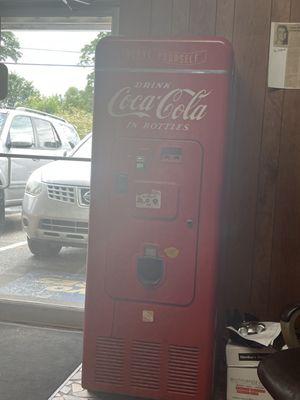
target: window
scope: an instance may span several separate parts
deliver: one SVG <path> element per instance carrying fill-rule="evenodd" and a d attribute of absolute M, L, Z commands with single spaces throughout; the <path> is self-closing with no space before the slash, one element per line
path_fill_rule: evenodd
<path fill-rule="evenodd" d="M 68 126 L 64 124 L 59 124 L 59 130 L 58 132 L 64 137 L 71 147 L 72 148 L 76 147 L 74 146 L 79 142 L 79 138 L 78 135 L 76 131 L 72 126 Z"/>
<path fill-rule="evenodd" d="M 0 268 L 0 305 L 8 319 L 13 322 L 24 322 L 54 326 L 73 326 L 77 328 L 81 324 L 84 301 L 85 283 L 86 248 L 79 248 L 68 246 L 61 240 L 63 247 L 59 256 L 50 258 L 33 257 L 27 243 L 26 233 L 22 231 L 22 219 L 21 208 L 14 207 L 6 213 L 7 222 L 0 236 L 0 265 L 5 263 L 5 268 Z M 70 14 L 61 0 L 51 1 L 31 1 L 30 4 L 49 4 L 49 7 L 37 6 L 28 6 L 29 1 L 9 0 L 4 3 L 8 13 L 4 14 L 1 0 L 1 29 L 15 30 L 22 47 L 39 49 L 56 48 L 52 43 L 58 43 L 60 37 L 64 38 L 60 47 L 76 51 L 95 38 L 99 31 L 107 31 L 111 30 L 112 10 L 114 14 L 114 33 L 117 34 L 118 26 L 118 9 L 113 10 L 105 3 L 102 11 L 102 2 L 91 0 L 91 6 L 77 5 L 73 0 L 74 12 Z M 25 160 L 30 168 L 35 169 L 46 164 L 46 160 L 38 160 L 40 155 L 54 153 L 58 155 L 56 149 L 42 147 L 42 137 L 38 138 L 36 119 L 50 122 L 54 131 L 54 137 L 48 126 L 51 142 L 58 139 L 60 143 L 58 150 L 71 150 L 67 142 L 75 139 L 77 145 L 79 138 L 74 136 L 69 124 L 64 124 L 61 120 L 34 113 L 28 114 L 23 110 L 8 110 L 0 109 L 0 113 L 31 117 L 34 135 L 35 145 L 26 151 L 21 148 L 10 153 L 32 155 L 32 159 L 13 158 L 11 162 L 17 164 L 19 171 L 23 173 Z M 69 87 L 74 86 L 80 90 L 84 85 L 84 78 L 79 78 L 81 69 L 74 67 L 48 67 L 38 68 L 25 66 L 26 78 L 34 83 L 35 87 L 48 97 L 51 93 L 64 94 Z M 74 161 L 60 162 L 48 165 L 51 170 L 57 168 L 57 173 L 49 179 L 61 187 L 61 168 L 72 171 L 68 174 L 74 185 L 83 183 L 84 187 L 77 195 L 87 197 L 89 184 L 89 162 L 82 162 L 77 165 L 80 174 L 73 171 Z M 84 229 L 88 222 L 88 207 L 78 207 L 78 212 L 71 211 L 67 204 L 67 212 L 61 215 L 63 221 L 67 221 L 71 224 L 63 227 L 69 229 L 73 223 L 80 229 Z M 22 50 L 23 56 L 33 58 L 33 64 L 38 59 L 40 63 L 53 64 L 53 53 L 42 50 L 38 52 L 30 50 Z M 60 64 L 72 65 L 78 62 L 78 53 L 62 53 L 57 55 Z M 60 207 L 50 207 L 42 206 L 43 217 L 59 220 Z M 90 156 L 91 139 L 81 150 L 76 156 Z M 23 198 L 25 183 L 19 179 L 18 190 L 21 194 L 18 198 Z M 61 133 L 60 124 L 70 127 L 69 134 Z M 13 118 L 7 118 L 1 134 L 6 135 L 6 124 Z M 60 237 L 63 232 L 51 231 L 48 239 L 52 239 L 51 233 L 59 232 Z M 36 153 L 34 147 L 39 145 L 40 150 Z M 53 11 L 58 11 L 57 17 L 53 17 Z M 82 226 L 74 223 L 79 220 Z M 39 186 L 39 181 L 33 181 Z M 81 70 L 85 75 L 85 68 Z M 58 84 L 54 88 L 54 81 Z M 87 179 L 83 181 L 83 174 Z M 21 6 L 12 6 L 17 3 Z M 59 38 L 53 41 L 54 36 Z M 79 45 L 77 39 L 81 38 Z M 32 127 L 29 123 L 31 134 Z M 8 162 L 3 159 L 3 164 Z M 25 9 L 27 17 L 24 16 Z"/>
<path fill-rule="evenodd" d="M 51 149 L 56 149 L 60 146 L 60 142 L 59 142 L 53 127 L 51 123 L 48 121 L 40 119 L 34 119 L 35 124 L 38 138 L 39 146 L 40 148 Z"/>
<path fill-rule="evenodd" d="M 72 155 L 75 157 L 82 158 L 91 158 L 92 142 L 92 138 L 90 135 L 86 140 L 86 141 L 81 144 Z"/>
<path fill-rule="evenodd" d="M 27 116 L 23 116 L 19 115 L 19 116 L 14 117 L 11 125 L 9 133 L 10 141 L 12 145 L 12 147 L 14 147 L 14 143 L 23 144 L 27 143 L 33 145 L 34 145 L 34 133 L 32 125 L 31 118 Z"/>
<path fill-rule="evenodd" d="M 4 126 L 7 115 L 6 113 L 2 113 L 1 111 L 0 116 L 0 133 L 1 133 Z"/>

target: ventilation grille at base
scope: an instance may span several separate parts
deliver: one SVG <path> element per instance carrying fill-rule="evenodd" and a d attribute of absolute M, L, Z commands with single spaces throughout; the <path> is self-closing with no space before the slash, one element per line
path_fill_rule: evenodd
<path fill-rule="evenodd" d="M 145 389 L 158 390 L 160 389 L 160 383 L 161 373 L 160 369 L 161 357 L 161 351 L 160 344 L 150 342 L 136 341 L 132 344 L 131 365 L 131 384 L 133 387 Z"/>
<path fill-rule="evenodd" d="M 177 394 L 194 398 L 199 395 L 198 381 L 199 375 L 199 348 L 195 347 L 172 345 L 166 347 L 159 343 L 147 342 L 139 340 L 126 344 L 127 351 L 125 353 L 125 343 L 123 339 L 104 337 L 98 337 L 96 345 L 96 354 L 95 381 L 100 384 L 106 384 L 125 387 L 143 391 L 153 390 L 154 391 L 164 391 L 168 397 L 172 398 L 173 394 Z M 168 382 L 163 381 L 163 376 L 166 376 Z"/>
<path fill-rule="evenodd" d="M 168 383 L 167 388 L 168 392 L 175 393 L 185 394 L 189 395 L 193 395 L 197 393 L 198 385 L 199 356 L 199 349 L 195 347 L 190 347 L 170 345 L 169 349 L 168 374 Z"/>
<path fill-rule="evenodd" d="M 110 338 L 104 337 L 100 337 L 97 339 L 96 352 L 96 363 L 95 378 L 96 382 L 101 383 L 117 385 L 123 385 L 124 383 L 124 348 L 124 344 L 123 339 Z"/>

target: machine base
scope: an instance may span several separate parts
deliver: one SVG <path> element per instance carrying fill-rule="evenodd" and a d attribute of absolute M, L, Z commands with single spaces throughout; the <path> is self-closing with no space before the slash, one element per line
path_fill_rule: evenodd
<path fill-rule="evenodd" d="M 75 370 L 66 380 L 55 392 L 48 400 L 78 400 L 82 399 L 87 400 L 137 400 L 136 398 L 129 396 L 121 395 L 105 394 L 99 393 L 97 394 L 89 392 L 81 387 L 81 383 L 82 365 L 79 365 Z"/>
<path fill-rule="evenodd" d="M 97 394 L 91 393 L 81 387 L 81 381 L 82 365 L 79 365 L 75 370 L 66 380 L 55 392 L 48 400 L 78 400 L 82 399 L 87 400 L 117 400 L 115 399 L 124 400 L 135 400 L 137 399 L 132 397 L 108 394 Z M 214 394 L 213 400 L 226 400 L 225 380 L 221 378 L 221 382 L 218 382 L 218 384 Z M 222 371 L 222 378 L 226 377 L 225 376 L 225 371 Z"/>

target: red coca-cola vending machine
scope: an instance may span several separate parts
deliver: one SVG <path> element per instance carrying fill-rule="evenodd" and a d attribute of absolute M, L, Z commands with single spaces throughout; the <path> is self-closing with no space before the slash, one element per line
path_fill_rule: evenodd
<path fill-rule="evenodd" d="M 125 394 L 144 398 L 182 400 L 186 399 L 209 400 L 211 393 L 215 331 L 215 296 L 219 242 L 221 193 L 224 171 L 224 153 L 226 142 L 232 55 L 231 47 L 226 40 L 216 37 L 186 39 L 150 40 L 131 40 L 116 38 L 108 38 L 101 41 L 96 51 L 96 72 L 90 217 L 83 370 L 83 386 L 89 390 Z"/>

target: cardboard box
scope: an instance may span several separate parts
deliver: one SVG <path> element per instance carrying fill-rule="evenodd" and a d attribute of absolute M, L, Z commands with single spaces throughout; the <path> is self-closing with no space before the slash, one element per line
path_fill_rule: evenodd
<path fill-rule="evenodd" d="M 240 345 L 236 345 L 229 342 L 226 346 L 226 359 L 228 367 L 237 367 L 241 368 L 248 367 L 257 367 L 260 361 L 265 357 L 277 351 L 271 347 L 260 348 L 246 347 Z"/>
<path fill-rule="evenodd" d="M 257 367 L 261 359 L 276 351 L 272 348 L 249 348 L 228 343 L 226 347 L 227 373 L 227 400 L 271 400 L 273 399 L 268 393 L 259 380 L 257 373 Z"/>

